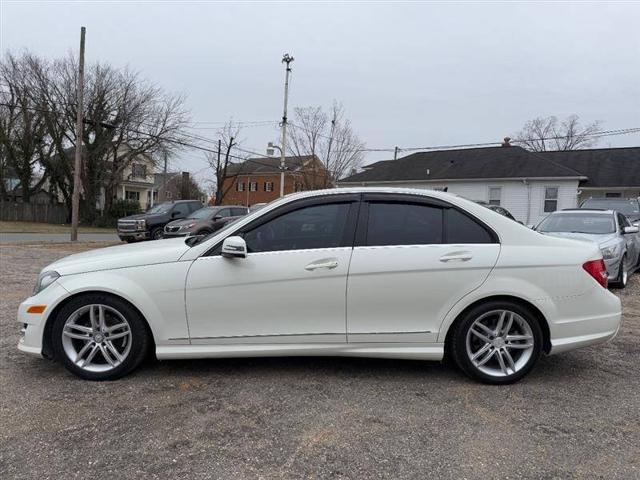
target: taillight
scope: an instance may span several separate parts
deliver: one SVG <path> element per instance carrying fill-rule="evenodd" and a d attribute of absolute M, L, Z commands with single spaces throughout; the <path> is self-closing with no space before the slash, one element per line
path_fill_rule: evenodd
<path fill-rule="evenodd" d="M 603 259 L 589 261 L 583 264 L 583 269 L 590 275 L 601 285 L 605 288 L 609 287 L 608 286 L 608 275 L 606 270 L 606 266 Z"/>

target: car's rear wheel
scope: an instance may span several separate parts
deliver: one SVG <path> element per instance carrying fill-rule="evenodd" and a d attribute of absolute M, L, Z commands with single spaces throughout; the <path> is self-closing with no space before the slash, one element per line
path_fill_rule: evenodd
<path fill-rule="evenodd" d="M 618 288 L 623 289 L 627 286 L 628 280 L 628 275 L 627 258 L 626 253 L 622 259 L 618 269 L 618 275 L 616 279 L 612 282 L 612 286 Z"/>
<path fill-rule="evenodd" d="M 519 380 L 531 370 L 542 352 L 543 334 L 537 319 L 528 309 L 514 302 L 491 301 L 474 307 L 460 318 L 454 327 L 450 342 L 452 355 L 460 369 L 471 377 L 486 383 L 499 384 L 508 384 Z"/>
<path fill-rule="evenodd" d="M 145 322 L 134 308 L 126 302 L 114 296 L 102 294 L 88 294 L 73 299 L 62 308 L 54 320 L 53 333 L 53 345 L 55 357 L 71 372 L 82 378 L 90 380 L 112 380 L 122 377 L 138 366 L 145 357 L 150 345 L 150 341 Z"/>

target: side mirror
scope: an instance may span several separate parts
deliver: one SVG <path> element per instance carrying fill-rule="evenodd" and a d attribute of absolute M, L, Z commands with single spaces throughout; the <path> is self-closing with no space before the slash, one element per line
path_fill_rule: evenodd
<path fill-rule="evenodd" d="M 638 226 L 628 226 L 624 228 L 624 234 L 634 234 L 639 232 L 640 230 Z"/>
<path fill-rule="evenodd" d="M 219 220 L 223 218 L 221 215 L 218 214 L 214 216 L 213 219 L 215 221 Z"/>
<path fill-rule="evenodd" d="M 247 249 L 245 240 L 241 237 L 237 236 L 231 236 L 226 238 L 223 242 L 221 252 L 221 256 L 228 258 L 247 258 Z"/>

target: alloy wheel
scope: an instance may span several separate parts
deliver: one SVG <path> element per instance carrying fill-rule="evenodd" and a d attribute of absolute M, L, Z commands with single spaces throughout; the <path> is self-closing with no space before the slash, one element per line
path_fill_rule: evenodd
<path fill-rule="evenodd" d="M 62 331 L 62 347 L 67 357 L 78 367 L 89 372 L 105 372 L 115 369 L 125 361 L 131 350 L 132 336 L 130 324 L 124 316 L 113 307 L 102 304 L 90 304 L 81 307 L 71 314 L 65 322 Z"/>
<path fill-rule="evenodd" d="M 487 312 L 478 317 L 467 331 L 466 338 L 466 353 L 472 364 L 480 371 L 487 375 L 494 377 L 503 377 L 515 374 L 526 366 L 534 351 L 534 334 L 528 322 L 518 313 L 508 310 L 501 309 Z"/>

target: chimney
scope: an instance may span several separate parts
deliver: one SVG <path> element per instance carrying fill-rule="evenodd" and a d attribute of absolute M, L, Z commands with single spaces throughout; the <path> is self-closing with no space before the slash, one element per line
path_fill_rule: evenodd
<path fill-rule="evenodd" d="M 510 144 L 511 138 L 509 137 L 504 137 L 503 142 L 501 145 L 503 147 L 511 147 L 512 145 Z"/>

